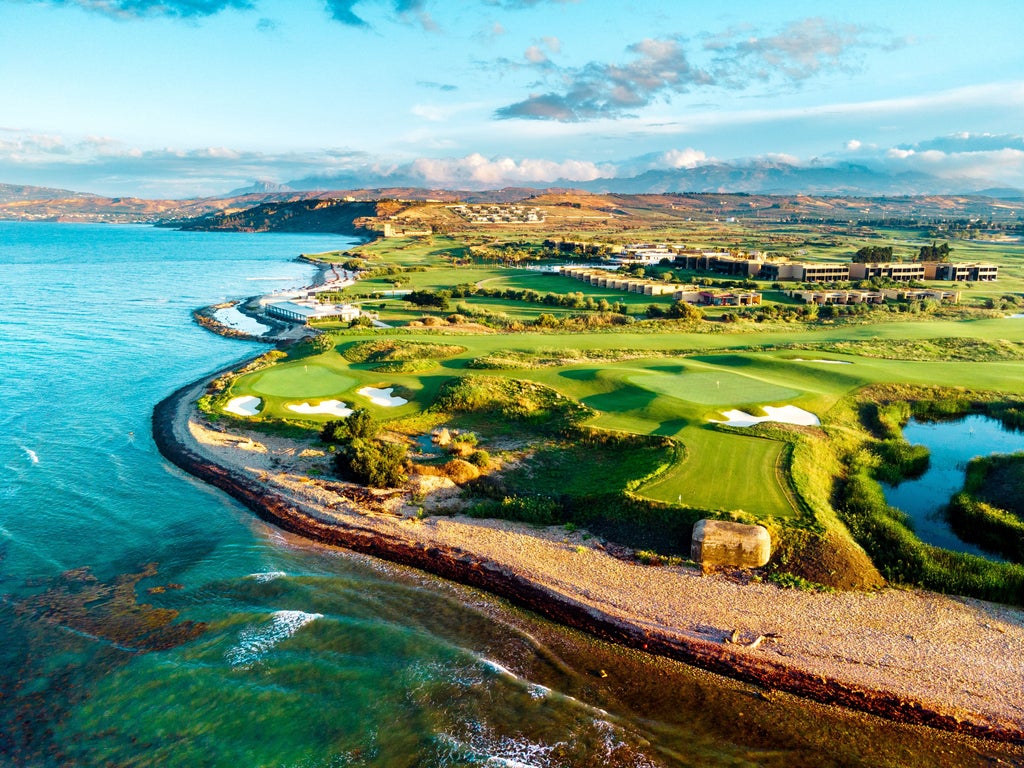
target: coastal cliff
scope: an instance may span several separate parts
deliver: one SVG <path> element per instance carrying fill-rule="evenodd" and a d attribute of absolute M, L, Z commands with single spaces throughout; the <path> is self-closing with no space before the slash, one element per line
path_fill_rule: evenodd
<path fill-rule="evenodd" d="M 583 584 L 566 582 L 558 563 L 548 569 L 550 559 L 583 556 L 555 543 L 548 545 L 534 533 L 502 529 L 495 533 L 499 546 L 487 549 L 484 535 L 496 532 L 484 522 L 464 524 L 442 519 L 433 528 L 391 515 L 316 513 L 304 499 L 267 481 L 265 472 L 248 472 L 217 460 L 194 436 L 194 402 L 204 390 L 205 381 L 183 387 L 155 407 L 152 434 L 161 453 L 185 471 L 229 493 L 269 523 L 306 538 L 387 559 L 492 592 L 551 619 L 611 641 L 690 664 L 772 690 L 782 690 L 896 720 L 1010 742 L 1024 742 L 1024 711 L 1017 677 L 1008 683 L 1017 693 L 1000 695 L 1004 680 L 984 702 L 970 698 L 971 689 L 985 686 L 986 669 L 964 684 L 964 700 L 945 701 L 933 676 L 950 674 L 929 668 L 925 659 L 904 659 L 899 676 L 869 658 L 887 657 L 886 638 L 877 637 L 881 647 L 864 650 L 851 646 L 842 634 L 876 636 L 875 628 L 854 626 L 876 610 L 897 624 L 918 599 L 894 591 L 873 595 L 835 596 L 840 605 L 828 607 L 839 616 L 801 637 L 798 616 L 782 641 L 753 638 L 749 631 L 707 631 L 707 618 L 696 616 L 698 605 L 707 610 L 701 595 L 686 595 L 686 589 L 713 587 L 728 594 L 720 618 L 729 622 L 727 604 L 735 602 L 736 588 L 747 589 L 747 596 L 763 599 L 769 589 L 779 602 L 769 612 L 783 616 L 795 612 L 782 606 L 784 591 L 768 586 L 723 584 L 691 574 L 682 574 L 676 584 L 668 570 L 623 563 L 597 551 L 586 568 L 570 564 Z M 664 595 L 659 578 L 678 591 L 690 615 L 680 621 L 658 607 L 652 615 L 610 593 L 607 585 L 623 580 L 624 573 L 632 589 Z M 979 614 L 951 599 L 924 594 L 915 622 L 890 630 L 921 636 L 940 613 L 969 610 L 971 619 L 1003 617 L 982 605 Z M 1009 623 L 998 627 L 1012 645 L 1024 644 L 1020 616 L 1013 612 Z M 507 554 L 525 545 L 543 548 L 542 554 L 518 560 Z M 835 597 L 800 593 L 791 603 L 810 606 Z M 445 532 L 458 525 L 477 526 L 473 536 L 463 539 Z M 968 657 L 956 674 L 970 674 L 975 662 Z M 949 649 L 937 648 L 936 659 L 949 657 Z M 610 569 L 608 581 L 602 582 L 602 569 Z M 867 614 L 862 613 L 861 598 L 867 598 Z M 765 647 L 777 643 L 778 649 L 766 654 Z M 979 646 L 975 655 L 992 656 Z M 968 647 L 971 637 L 959 639 Z"/>
<path fill-rule="evenodd" d="M 369 238 L 372 233 L 363 226 L 365 220 L 377 217 L 377 205 L 373 202 L 340 200 L 336 199 L 310 199 L 287 202 L 268 202 L 247 209 L 219 211 L 194 218 L 175 219 L 161 222 L 159 226 L 189 231 L 283 232 L 300 233 L 333 233 Z"/>

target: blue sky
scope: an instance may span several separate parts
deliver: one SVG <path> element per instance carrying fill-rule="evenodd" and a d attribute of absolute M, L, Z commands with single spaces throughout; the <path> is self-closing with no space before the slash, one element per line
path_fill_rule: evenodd
<path fill-rule="evenodd" d="M 618 176 L 705 163 L 779 159 L 798 164 L 857 162 L 894 173 L 910 171 L 1024 187 L 1024 6 L 1014 1 L 940 2 L 691 2 L 687 0 L 357 0 L 0 0 L 0 182 L 58 186 L 107 194 L 176 197 L 219 194 L 261 178 L 277 182 L 349 174 L 384 182 L 391 178 L 453 188 L 483 188 Z"/>

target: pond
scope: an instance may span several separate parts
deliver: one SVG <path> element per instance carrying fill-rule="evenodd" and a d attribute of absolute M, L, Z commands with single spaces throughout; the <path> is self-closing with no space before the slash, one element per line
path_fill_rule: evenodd
<path fill-rule="evenodd" d="M 975 457 L 998 453 L 1011 453 L 1024 449 L 1024 433 L 1009 430 L 997 420 L 981 415 L 972 415 L 956 421 L 930 422 L 910 421 L 903 431 L 904 438 L 912 444 L 924 444 L 931 453 L 929 469 L 919 478 L 905 481 L 897 486 L 882 484 L 887 502 L 907 513 L 913 520 L 915 531 L 923 542 L 949 550 L 975 554 L 991 559 L 998 558 L 962 540 L 953 533 L 942 512 L 949 499 L 963 488 L 966 465 Z"/>

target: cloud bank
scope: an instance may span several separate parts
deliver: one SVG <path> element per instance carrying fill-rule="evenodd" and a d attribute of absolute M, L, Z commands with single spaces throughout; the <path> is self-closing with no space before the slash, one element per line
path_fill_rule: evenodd
<path fill-rule="evenodd" d="M 760 37 L 748 28 L 733 29 L 707 39 L 697 56 L 707 60 L 695 65 L 693 53 L 686 50 L 681 36 L 644 39 L 625 48 L 630 60 L 620 64 L 590 62 L 580 67 L 558 68 L 537 45 L 527 50 L 524 59 L 561 87 L 547 92 L 531 94 L 527 99 L 499 108 L 494 115 L 500 119 L 524 118 L 570 122 L 627 116 L 657 100 L 696 90 L 713 88 L 744 89 L 758 81 L 794 85 L 828 71 L 856 69 L 861 51 L 869 49 L 900 47 L 900 42 L 875 29 L 813 18 L 792 22 L 774 34 Z"/>
<path fill-rule="evenodd" d="M 883 175 L 920 174 L 944 183 L 944 188 L 968 191 L 994 185 L 1024 188 L 1024 136 L 1013 134 L 953 134 L 898 146 L 878 146 L 851 139 L 837 152 L 820 158 L 773 154 L 749 158 L 718 159 L 695 147 L 680 147 L 607 162 L 568 158 L 489 156 L 476 152 L 456 157 L 424 157 L 396 160 L 345 149 L 299 152 L 265 153 L 227 147 L 173 148 L 140 148 L 106 137 L 85 137 L 72 140 L 58 135 L 31 133 L 0 128 L 0 181 L 62 187 L 114 196 L 185 197 L 219 195 L 260 178 L 301 188 L 344 189 L 407 186 L 477 190 L 516 186 L 547 186 L 630 178 L 650 172 L 686 173 L 727 166 L 741 171 L 776 166 L 796 169 L 865 168 Z"/>

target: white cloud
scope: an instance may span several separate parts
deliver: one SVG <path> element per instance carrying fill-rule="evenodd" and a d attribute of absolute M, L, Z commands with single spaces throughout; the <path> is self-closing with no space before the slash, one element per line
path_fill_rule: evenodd
<path fill-rule="evenodd" d="M 538 46 L 532 45 L 525 50 L 524 57 L 530 64 L 542 64 L 548 62 L 547 54 Z"/>
<path fill-rule="evenodd" d="M 665 167 L 677 169 L 684 168 L 690 169 L 707 162 L 708 158 L 704 152 L 691 148 L 687 148 L 682 150 L 674 149 L 667 151 L 660 156 L 661 163 L 661 167 Z"/>
<path fill-rule="evenodd" d="M 562 179 L 574 181 L 589 181 L 614 172 L 614 167 L 609 165 L 601 166 L 591 162 L 574 160 L 556 161 L 529 158 L 518 160 L 508 157 L 487 158 L 477 152 L 461 158 L 420 158 L 409 164 L 408 172 L 432 186 L 452 184 L 457 185 L 489 185 L 502 186 L 521 183 L 545 183 Z"/>

